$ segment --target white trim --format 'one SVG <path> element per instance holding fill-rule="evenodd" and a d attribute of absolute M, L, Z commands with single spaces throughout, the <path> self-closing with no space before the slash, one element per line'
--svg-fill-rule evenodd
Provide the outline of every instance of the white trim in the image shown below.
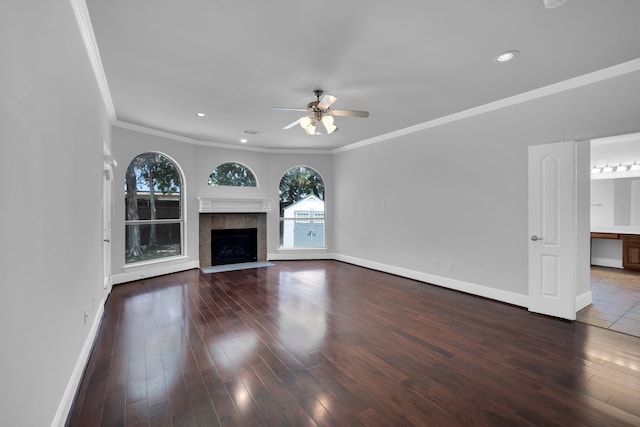
<path fill-rule="evenodd" d="M 423 282 L 428 284 L 432 284 L 477 296 L 483 297 L 502 302 L 526 308 L 528 307 L 528 295 L 518 294 L 477 284 L 435 275 L 376 262 L 340 254 L 335 254 L 334 259 L 363 267 L 372 269 L 404 277 Z"/>
<path fill-rule="evenodd" d="M 620 259 L 614 259 L 595 257 L 591 257 L 591 265 L 599 266 L 604 267 L 618 268 L 621 269 L 623 268 L 622 260 Z"/>
<path fill-rule="evenodd" d="M 111 123 L 117 122 L 117 119 L 114 104 L 110 92 L 100 55 L 99 50 L 93 29 L 88 10 L 85 0 L 70 0 L 71 5 L 88 55 L 89 60 L 95 76 L 99 90 L 101 94 L 106 111 Z"/>
<path fill-rule="evenodd" d="M 592 146 L 599 146 L 603 145 L 623 143 L 640 141 L 640 132 L 635 132 L 637 133 L 626 134 L 614 136 L 592 139 L 590 142 Z"/>
<path fill-rule="evenodd" d="M 588 291 L 583 293 L 577 296 L 575 306 L 576 304 L 576 312 L 577 312 L 586 307 L 592 303 L 592 294 L 590 290 Z"/>
<path fill-rule="evenodd" d="M 147 134 L 164 138 L 196 145 L 234 150 L 259 152 L 264 153 L 287 154 L 331 154 L 333 150 L 311 149 L 280 149 L 255 147 L 244 145 L 235 145 L 224 143 L 200 140 L 148 127 L 117 120 L 111 124 L 115 127 Z"/>
<path fill-rule="evenodd" d="M 100 303 L 90 330 L 86 338 L 80 353 L 77 359 L 73 370 L 51 425 L 53 427 L 62 427 L 65 425 L 86 366 L 89 360 L 94 343 L 97 336 L 98 330 L 104 315 L 104 308 L 105 300 L 103 299 Z"/>
<path fill-rule="evenodd" d="M 264 199 L 232 198 L 221 198 L 197 197 L 199 204 L 199 213 L 265 213 L 271 211 L 271 203 L 272 199 Z"/>
<path fill-rule="evenodd" d="M 326 252 L 326 250 L 315 248 L 317 249 L 278 249 L 278 252 L 274 253 L 267 253 L 267 261 L 280 260 L 312 260 L 316 259 L 329 260 L 336 260 L 336 254 Z"/>
<path fill-rule="evenodd" d="M 112 277 L 112 284 L 114 285 L 147 278 L 183 271 L 196 268 L 200 268 L 199 261 L 193 261 L 181 262 L 168 265 L 164 265 L 154 268 L 149 268 L 149 263 L 128 266 L 125 273 L 113 274 Z"/>
<path fill-rule="evenodd" d="M 599 70 L 573 78 L 492 102 L 455 113 L 409 127 L 384 134 L 345 146 L 337 148 L 332 151 L 334 154 L 358 148 L 396 138 L 461 120 L 541 98 L 596 83 L 633 72 L 640 71 L 640 59 L 635 59 L 627 62 Z"/>

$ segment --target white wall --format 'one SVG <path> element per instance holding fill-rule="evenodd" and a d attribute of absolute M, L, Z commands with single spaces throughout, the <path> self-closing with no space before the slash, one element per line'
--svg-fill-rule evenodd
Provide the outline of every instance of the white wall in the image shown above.
<path fill-rule="evenodd" d="M 100 311 L 103 298 L 102 279 L 101 193 L 103 140 L 109 141 L 109 124 L 93 73 L 69 2 L 7 0 L 0 3 L 0 47 L 2 65 L 0 69 L 0 180 L 2 184 L 0 235 L 2 239 L 0 262 L 2 296 L 0 300 L 0 424 L 8 426 L 45 426 L 51 424 L 63 400 L 69 404 L 74 395 L 65 396 L 65 391 L 74 374 L 74 369 L 86 342 L 92 338 L 91 327 Z M 84 310 L 89 316 L 85 325 Z M 67 418 L 64 412 L 57 421 Z"/>
<path fill-rule="evenodd" d="M 318 171 L 325 181 L 325 192 L 331 198 L 333 170 L 331 154 L 273 153 L 243 149 L 231 149 L 187 143 L 168 136 L 160 136 L 156 133 L 143 132 L 141 128 L 135 130 L 116 127 L 113 130 L 113 155 L 118 161 L 119 165 L 114 175 L 114 203 L 112 235 L 112 269 L 115 284 L 168 272 L 197 267 L 199 255 L 198 240 L 198 197 L 272 199 L 272 210 L 267 215 L 267 252 L 272 255 L 278 255 L 279 237 L 279 213 L 278 188 L 281 177 L 289 168 L 299 165 L 309 166 Z M 124 260 L 125 237 L 124 176 L 129 163 L 136 155 L 149 151 L 158 151 L 174 159 L 183 172 L 187 188 L 184 193 L 186 214 L 186 258 L 145 265 L 134 268 L 126 268 Z M 258 188 L 213 186 L 208 185 L 208 178 L 215 167 L 222 163 L 233 161 L 241 163 L 250 168 L 258 179 Z M 331 229 L 331 219 L 330 203 L 327 203 L 327 234 Z"/>
<path fill-rule="evenodd" d="M 591 183 L 590 195 L 591 199 L 591 224 L 595 226 L 609 226 L 614 225 L 614 186 L 615 180 L 610 179 L 608 180 L 592 180 Z"/>
<path fill-rule="evenodd" d="M 336 221 L 334 235 L 337 254 L 364 265 L 390 266 L 447 286 L 465 288 L 477 293 L 517 303 L 523 301 L 512 294 L 526 296 L 528 292 L 527 179 L 527 146 L 570 139 L 579 140 L 634 131 L 640 128 L 640 102 L 629 94 L 630 88 L 640 89 L 640 72 L 630 74 L 446 124 L 336 154 L 334 163 L 336 196 L 334 200 Z M 589 261 L 583 249 L 578 256 Z M 588 233 L 579 241 L 587 245 Z M 588 198 L 588 191 L 582 188 L 583 198 Z M 582 204 L 588 217 L 588 203 Z"/>

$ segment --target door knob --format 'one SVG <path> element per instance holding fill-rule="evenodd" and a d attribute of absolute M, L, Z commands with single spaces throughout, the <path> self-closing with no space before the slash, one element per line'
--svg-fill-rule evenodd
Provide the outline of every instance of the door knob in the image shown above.
<path fill-rule="evenodd" d="M 104 239 L 103 241 L 107 243 L 111 242 L 110 241 L 109 239 Z"/>
<path fill-rule="evenodd" d="M 544 239 L 541 237 L 535 236 L 537 235 L 532 235 L 530 239 L 533 241 L 537 241 L 542 240 Z"/>

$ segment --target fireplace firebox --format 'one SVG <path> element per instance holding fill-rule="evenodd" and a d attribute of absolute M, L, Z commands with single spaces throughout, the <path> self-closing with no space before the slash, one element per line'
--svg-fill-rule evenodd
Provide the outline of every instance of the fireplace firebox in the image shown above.
<path fill-rule="evenodd" d="M 247 228 L 243 229 L 227 229 L 211 230 L 211 249 L 212 265 L 221 265 L 257 261 L 257 228 Z"/>

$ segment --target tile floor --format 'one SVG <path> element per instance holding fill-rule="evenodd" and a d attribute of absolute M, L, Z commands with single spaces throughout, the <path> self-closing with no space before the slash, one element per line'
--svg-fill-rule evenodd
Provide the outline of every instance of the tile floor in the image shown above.
<path fill-rule="evenodd" d="M 591 282 L 592 304 L 577 312 L 577 321 L 640 337 L 640 271 L 627 270 L 592 266 L 591 271 Z"/>

